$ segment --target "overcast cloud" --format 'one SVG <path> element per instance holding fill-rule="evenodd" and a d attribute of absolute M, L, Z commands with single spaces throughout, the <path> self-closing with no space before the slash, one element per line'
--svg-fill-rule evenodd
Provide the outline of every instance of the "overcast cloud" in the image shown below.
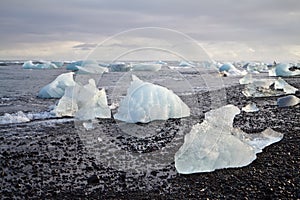
<path fill-rule="evenodd" d="M 81 59 L 87 54 L 87 50 L 91 49 L 106 38 L 123 31 L 134 28 L 152 26 L 173 29 L 188 35 L 201 43 L 213 58 L 218 60 L 225 59 L 229 60 L 238 59 L 287 59 L 300 60 L 300 0 L 245 0 L 241 1 L 231 0 L 210 0 L 206 1 L 202 0 L 154 0 L 150 1 L 130 0 L 66 0 L 62 1 L 54 0 L 1 0 L 0 5 L 0 59 Z"/>

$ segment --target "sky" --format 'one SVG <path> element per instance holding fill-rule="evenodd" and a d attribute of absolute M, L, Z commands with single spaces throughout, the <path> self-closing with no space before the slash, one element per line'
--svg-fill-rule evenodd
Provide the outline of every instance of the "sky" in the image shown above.
<path fill-rule="evenodd" d="M 0 5 L 0 59 L 16 59 L 27 60 L 31 59 L 56 60 L 78 60 L 87 58 L 95 49 L 96 45 L 106 41 L 107 49 L 102 49 L 102 53 L 118 54 L 120 52 L 114 50 L 118 47 L 129 50 L 131 46 L 140 47 L 147 46 L 151 40 L 153 47 L 164 42 L 173 43 L 183 40 L 185 36 L 192 38 L 201 46 L 211 59 L 218 60 L 275 60 L 279 61 L 288 60 L 300 61 L 300 0 L 294 0 L 206 0 L 153 0 L 149 1 L 133 0 L 34 0 L 1 0 Z M 161 27 L 163 36 L 159 39 L 160 31 L 153 33 L 153 37 L 144 33 L 140 36 L 132 31 L 125 31 L 145 27 Z M 178 37 L 168 37 L 167 29 L 171 29 L 170 35 L 178 33 Z M 125 32 L 126 37 L 119 37 L 120 33 Z M 114 49 L 107 46 L 114 46 Z"/>

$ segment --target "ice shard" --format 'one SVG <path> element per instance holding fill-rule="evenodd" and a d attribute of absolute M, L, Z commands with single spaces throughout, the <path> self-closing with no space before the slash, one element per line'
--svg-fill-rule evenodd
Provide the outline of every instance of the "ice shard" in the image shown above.
<path fill-rule="evenodd" d="M 156 85 L 151 83 L 145 82 L 133 75 L 133 80 L 129 88 L 128 88 L 126 97 L 120 102 L 120 106 L 117 113 L 114 116 L 115 119 L 129 123 L 135 123 L 139 122 L 146 123 L 156 120 L 166 120 L 170 118 L 179 118 L 186 117 L 190 115 L 190 110 L 188 106 L 172 91 L 164 87 Z"/>
<path fill-rule="evenodd" d="M 278 106 L 281 107 L 287 107 L 294 106 L 300 103 L 300 99 L 297 97 L 293 95 L 289 95 L 284 97 L 278 98 L 277 103 Z"/>
<path fill-rule="evenodd" d="M 295 94 L 295 93 L 298 89 L 290 85 L 281 78 L 277 78 L 279 79 L 253 79 L 250 83 L 245 85 L 245 87 L 242 92 L 246 97 L 261 97 L 278 96 L 286 94 Z"/>
<path fill-rule="evenodd" d="M 90 79 L 88 84 L 82 86 L 78 84 L 67 88 L 63 97 L 59 101 L 57 105 L 54 109 L 54 111 L 58 117 L 65 116 L 74 116 L 78 119 L 82 120 L 86 120 L 98 118 L 110 118 L 111 114 L 110 110 L 107 104 L 106 94 L 104 89 L 100 90 L 97 88 L 94 80 Z"/>
<path fill-rule="evenodd" d="M 242 111 L 247 112 L 258 112 L 259 110 L 255 103 L 251 103 L 242 108 Z"/>
<path fill-rule="evenodd" d="M 239 83 L 243 85 L 244 84 L 248 84 L 253 82 L 252 74 L 246 74 L 244 77 L 239 80 Z"/>
<path fill-rule="evenodd" d="M 283 135 L 270 129 L 266 129 L 264 132 L 257 134 L 249 134 L 245 133 L 239 129 L 232 127 L 233 120 L 236 114 L 240 113 L 240 111 L 236 106 L 228 105 L 214 110 L 210 111 L 205 114 L 205 119 L 201 124 L 197 124 L 193 126 L 191 131 L 185 136 L 184 143 L 176 153 L 175 156 L 175 165 L 176 169 L 179 173 L 186 174 L 205 172 L 210 172 L 217 169 L 239 167 L 246 166 L 256 159 L 256 153 L 261 152 L 263 148 L 282 139 Z"/>

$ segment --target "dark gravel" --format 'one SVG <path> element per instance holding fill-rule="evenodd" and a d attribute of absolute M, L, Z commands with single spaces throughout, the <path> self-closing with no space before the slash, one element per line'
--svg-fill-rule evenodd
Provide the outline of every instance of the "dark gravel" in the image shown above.
<path fill-rule="evenodd" d="M 75 131 L 77 127 L 74 122 L 56 123 L 49 124 L 45 121 L 6 125 L 0 125 L 0 181 L 1 199 L 117 199 L 251 199 L 300 199 L 300 178 L 299 174 L 300 158 L 299 146 L 300 142 L 300 114 L 299 105 L 287 108 L 278 108 L 274 103 L 277 97 L 263 98 L 246 98 L 240 92 L 243 86 L 234 86 L 226 89 L 226 97 L 221 104 L 234 104 L 240 108 L 251 102 L 255 102 L 261 111 L 254 113 L 242 113 L 236 116 L 233 125 L 248 133 L 260 132 L 268 127 L 285 134 L 281 141 L 266 148 L 260 153 L 255 161 L 248 166 L 241 168 L 223 169 L 212 172 L 187 175 L 177 174 L 173 162 L 161 169 L 156 169 L 142 173 L 128 172 L 112 168 L 105 163 L 101 163 L 98 159 L 87 151 L 86 141 Z M 139 153 L 147 153 L 162 148 L 176 136 L 176 132 L 185 123 L 196 123 L 202 121 L 204 113 L 210 109 L 211 101 L 205 97 L 209 94 L 205 93 L 191 97 L 186 96 L 184 100 L 193 99 L 198 99 L 198 102 L 188 102 L 199 108 L 200 112 L 184 120 L 169 120 L 164 124 L 164 128 L 157 130 L 157 135 L 144 138 L 144 139 L 122 134 L 113 119 L 99 120 L 98 125 L 104 127 L 105 133 L 115 138 L 114 144 L 124 150 Z M 295 87 L 300 88 L 299 78 L 291 78 L 286 80 Z M 178 141 L 182 141 L 183 136 Z M 147 147 L 141 149 L 143 145 Z"/>

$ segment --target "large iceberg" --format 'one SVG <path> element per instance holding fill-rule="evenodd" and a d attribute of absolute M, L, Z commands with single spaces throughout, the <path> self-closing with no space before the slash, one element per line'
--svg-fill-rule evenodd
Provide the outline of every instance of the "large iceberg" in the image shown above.
<path fill-rule="evenodd" d="M 58 76 L 54 81 L 49 84 L 45 86 L 39 91 L 38 96 L 38 97 L 43 98 L 61 98 L 64 94 L 66 86 L 67 87 L 76 85 L 75 84 L 75 82 L 73 78 L 74 73 L 72 72 L 68 72 L 70 73 L 64 73 Z"/>
<path fill-rule="evenodd" d="M 245 133 L 239 129 L 233 128 L 232 123 L 236 114 L 240 113 L 240 111 L 236 106 L 228 105 L 214 110 L 210 111 L 205 114 L 205 119 L 201 124 L 197 124 L 193 126 L 191 131 L 185 136 L 184 143 L 175 155 L 175 167 L 178 172 L 184 174 L 188 174 L 202 172 L 210 172 L 219 169 L 246 166 L 256 159 L 256 154 L 262 151 L 263 148 L 282 139 L 283 135 L 268 128 L 260 134 L 249 134 Z"/>
<path fill-rule="evenodd" d="M 300 99 L 297 97 L 293 95 L 289 95 L 284 97 L 278 98 L 277 103 L 278 106 L 281 107 L 285 107 L 294 106 L 300 103 Z"/>
<path fill-rule="evenodd" d="M 173 91 L 161 86 L 146 82 L 144 82 L 135 76 L 132 76 L 133 81 L 131 83 L 130 87 L 128 88 L 126 97 L 120 102 L 120 107 L 118 108 L 118 112 L 113 117 L 118 120 L 123 121 L 130 123 L 134 123 L 138 122 L 147 123 L 151 121 L 158 120 L 166 120 L 170 118 L 179 118 L 186 117 L 190 115 L 190 109 Z"/>
<path fill-rule="evenodd" d="M 75 118 L 82 120 L 88 120 L 98 118 L 111 118 L 111 112 L 107 104 L 107 100 L 106 95 L 104 88 L 100 91 L 96 86 L 94 79 L 90 79 L 88 84 L 82 86 L 78 84 L 66 88 L 64 96 L 60 99 L 57 105 L 54 109 L 54 113 L 59 117 L 66 116 L 75 116 Z"/>
<path fill-rule="evenodd" d="M 274 96 L 278 96 L 286 94 L 295 94 L 298 89 L 290 85 L 285 81 L 281 78 L 280 77 L 277 79 L 247 79 L 248 84 L 247 84 L 242 92 L 246 97 L 263 97 Z M 242 82 L 246 82 L 246 79 L 242 81 Z"/>
<path fill-rule="evenodd" d="M 300 68 L 298 67 L 293 66 L 289 64 L 285 64 L 281 63 L 283 64 L 277 64 L 273 70 L 274 70 L 273 74 L 272 72 L 269 73 L 270 75 L 274 75 L 274 71 L 276 76 L 295 76 L 300 75 Z"/>
<path fill-rule="evenodd" d="M 54 69 L 60 67 L 58 66 L 53 62 L 51 62 L 45 61 L 41 63 L 35 64 L 31 61 L 28 61 L 24 62 L 24 63 L 22 67 L 24 69 Z"/>

